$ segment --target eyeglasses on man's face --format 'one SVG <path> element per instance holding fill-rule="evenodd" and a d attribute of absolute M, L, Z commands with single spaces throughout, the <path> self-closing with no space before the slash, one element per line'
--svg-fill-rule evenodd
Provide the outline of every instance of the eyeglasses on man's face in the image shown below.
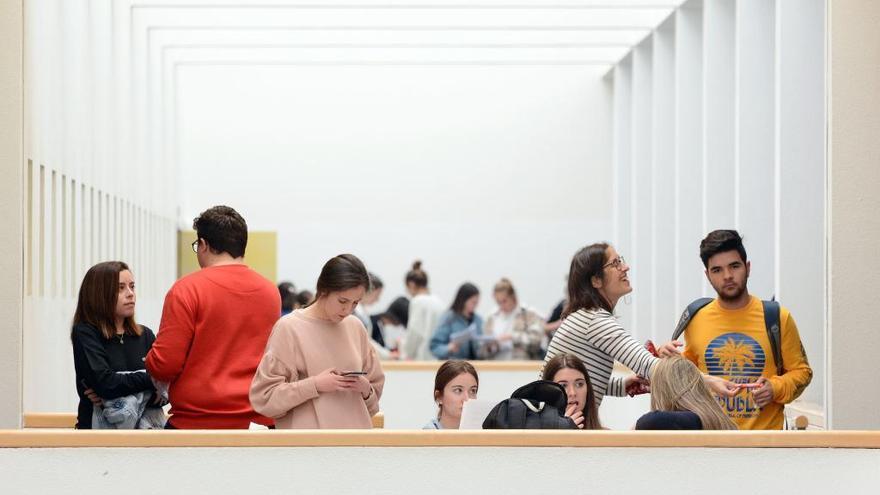
<path fill-rule="evenodd" d="M 194 253 L 198 253 L 198 251 L 199 239 L 197 239 L 191 243 L 191 247 Z"/>
<path fill-rule="evenodd" d="M 626 267 L 626 262 L 623 256 L 619 256 L 611 261 L 603 265 L 603 269 L 608 267 L 612 267 L 618 270 L 622 270 L 625 265 Z"/>

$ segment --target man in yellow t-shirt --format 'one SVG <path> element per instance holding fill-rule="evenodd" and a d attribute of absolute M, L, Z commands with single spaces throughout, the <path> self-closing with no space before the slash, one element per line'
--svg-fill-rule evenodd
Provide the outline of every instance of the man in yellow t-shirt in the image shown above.
<path fill-rule="evenodd" d="M 780 346 L 784 373 L 779 375 L 766 328 L 762 303 L 760 299 L 749 294 L 747 288 L 750 266 L 740 235 L 734 230 L 717 230 L 712 232 L 700 243 L 700 255 L 706 269 L 706 276 L 717 294 L 716 298 L 693 316 L 685 331 L 686 344 L 683 355 L 692 361 L 705 373 L 722 377 L 736 383 L 758 385 L 732 397 L 718 399 L 721 407 L 741 430 L 760 429 L 782 429 L 784 421 L 783 406 L 796 399 L 810 383 L 812 374 L 794 319 L 786 308 L 780 308 Z M 681 343 L 673 341 L 660 348 L 661 357 L 676 352 Z"/>

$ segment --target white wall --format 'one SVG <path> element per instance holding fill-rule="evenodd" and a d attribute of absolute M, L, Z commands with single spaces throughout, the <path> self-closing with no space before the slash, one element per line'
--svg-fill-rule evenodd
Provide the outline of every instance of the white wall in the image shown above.
<path fill-rule="evenodd" d="M 450 302 L 459 283 L 470 280 L 483 290 L 482 312 L 491 309 L 491 287 L 502 275 L 511 278 L 525 302 L 546 313 L 561 299 L 570 257 L 579 247 L 611 236 L 610 93 L 598 69 L 574 66 L 368 66 L 331 64 L 327 66 L 182 66 L 177 69 L 181 222 L 184 227 L 201 211 L 212 204 L 227 203 L 242 212 L 251 229 L 279 231 L 279 277 L 311 289 L 323 263 L 336 253 L 353 252 L 387 283 L 382 307 L 403 292 L 403 277 L 414 259 L 422 259 L 435 293 Z"/>
<path fill-rule="evenodd" d="M 6 493 L 49 493 L 92 494 L 125 488 L 126 494 L 155 493 L 159 486 L 181 493 L 291 492 L 340 494 L 383 493 L 496 493 L 503 489 L 521 493 L 558 493 L 578 491 L 613 493 L 702 493 L 709 487 L 717 494 L 741 494 L 744 488 L 759 485 L 761 493 L 834 493 L 844 486 L 853 493 L 870 493 L 880 482 L 880 449 L 701 448 L 643 448 L 413 447 L 171 448 L 147 448 L 64 448 L 0 449 L 0 471 Z M 132 473 L 143 473 L 146 466 L 150 469 L 142 482 L 132 482 Z"/>
<path fill-rule="evenodd" d="M 827 350 L 825 337 L 828 329 L 826 304 L 827 284 L 826 268 L 827 242 L 831 232 L 826 228 L 826 134 L 828 126 L 826 105 L 819 103 L 826 100 L 826 63 L 816 54 L 825 53 L 825 1 L 778 0 L 776 15 L 776 47 L 779 60 L 776 89 L 776 133 L 777 140 L 776 181 L 777 214 L 775 288 L 778 299 L 788 306 L 795 317 L 814 372 L 813 383 L 805 393 L 807 399 L 820 404 L 828 404 L 826 389 L 827 365 L 822 361 Z"/>
<path fill-rule="evenodd" d="M 709 83 L 703 80 L 703 68 L 711 63 L 704 59 L 704 52 L 710 48 L 703 43 L 705 22 L 701 6 L 690 2 L 675 12 L 675 44 L 674 85 L 675 116 L 674 205 L 674 215 L 679 221 L 673 222 L 675 235 L 674 244 L 674 308 L 678 310 L 687 304 L 694 295 L 701 294 L 704 281 L 701 262 L 695 254 L 698 243 L 704 234 L 703 220 L 705 211 L 710 207 L 703 202 L 704 181 L 704 153 L 709 144 L 704 138 L 705 121 L 709 118 L 704 110 L 709 104 L 703 100 L 704 87 Z"/>
<path fill-rule="evenodd" d="M 175 277 L 175 183 L 131 144 L 142 137 L 142 114 L 131 112 L 126 101 L 140 81 L 130 78 L 126 16 L 115 18 L 111 1 L 55 1 L 25 0 L 24 53 L 24 163 L 18 164 L 23 180 L 23 237 L 24 295 L 23 324 L 24 338 L 22 391 L 25 411 L 74 411 L 77 403 L 70 336 L 70 327 L 80 283 L 87 268 L 100 261 L 123 260 L 131 266 L 138 289 L 137 319 L 155 329 L 158 322 L 162 298 Z"/>

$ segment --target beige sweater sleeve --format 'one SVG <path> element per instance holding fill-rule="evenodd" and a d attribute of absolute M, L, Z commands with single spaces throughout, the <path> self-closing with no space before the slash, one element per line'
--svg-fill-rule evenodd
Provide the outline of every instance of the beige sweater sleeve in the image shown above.
<path fill-rule="evenodd" d="M 251 404 L 256 412 L 268 417 L 277 418 L 284 416 L 291 410 L 307 401 L 318 397 L 315 379 L 311 376 L 299 380 L 296 363 L 292 362 L 294 355 L 292 351 L 294 344 L 290 334 L 279 320 L 272 332 L 262 359 L 257 369 L 250 388 L 249 396 Z"/>
<path fill-rule="evenodd" d="M 380 361 L 375 351 L 366 339 L 361 341 L 361 346 L 364 358 L 363 363 L 363 370 L 367 371 L 367 378 L 371 385 L 373 392 L 365 402 L 368 411 L 371 417 L 379 411 L 379 402 L 384 387 L 385 377 L 384 373 L 381 367 Z"/>

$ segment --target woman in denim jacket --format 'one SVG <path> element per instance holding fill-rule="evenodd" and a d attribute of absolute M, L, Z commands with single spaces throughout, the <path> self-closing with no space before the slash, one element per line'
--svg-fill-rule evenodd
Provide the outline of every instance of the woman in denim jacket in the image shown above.
<path fill-rule="evenodd" d="M 430 343 L 431 352 L 437 359 L 476 359 L 479 348 L 479 339 L 482 335 L 482 319 L 475 313 L 475 309 L 479 302 L 479 289 L 471 283 L 464 283 L 458 290 L 451 308 L 441 315 L 438 326 L 434 331 Z"/>

